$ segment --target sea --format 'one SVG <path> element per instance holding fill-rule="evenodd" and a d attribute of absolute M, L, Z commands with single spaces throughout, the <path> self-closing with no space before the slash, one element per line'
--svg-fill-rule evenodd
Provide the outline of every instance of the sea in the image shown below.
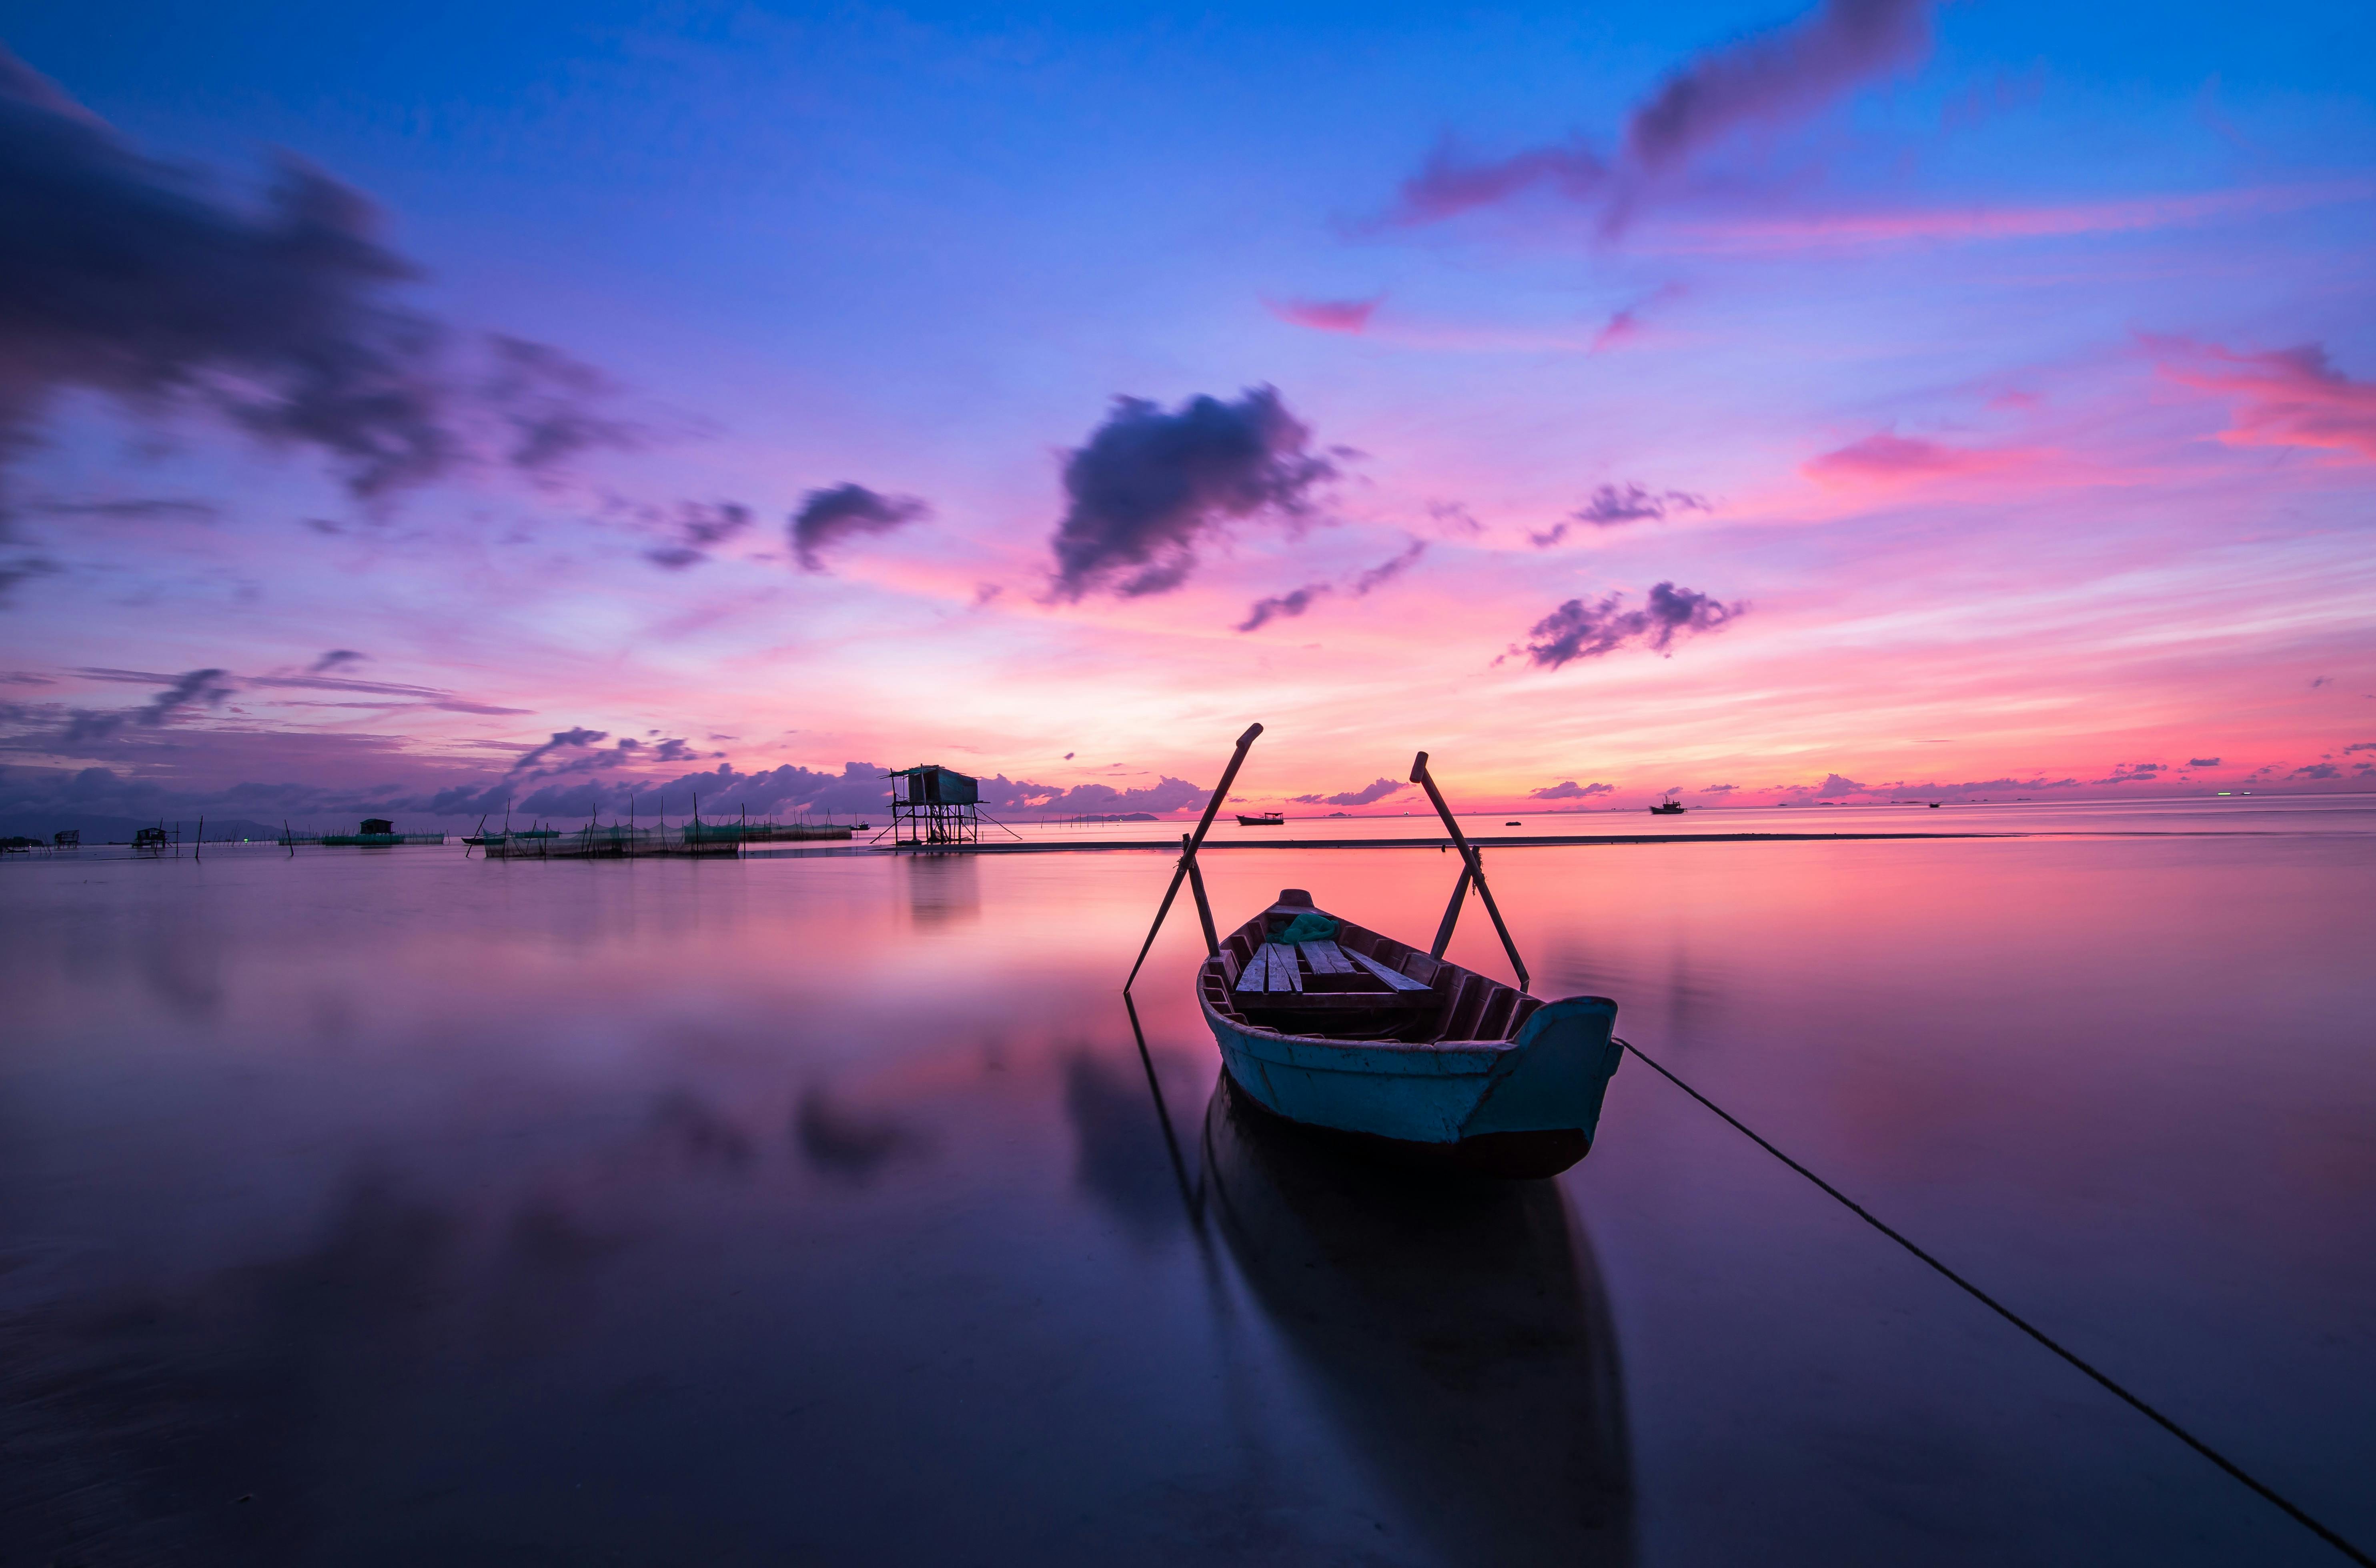
<path fill-rule="evenodd" d="M 897 853 L 858 838 L 704 860 L 487 861 L 464 849 L 232 846 L 8 856 L 0 877 L 0 1564 L 1090 1564 L 2320 1563 L 2347 1560 L 2308 1526 L 1919 1258 L 1638 1058 L 1619 1067 L 1590 1156 L 1552 1182 L 1447 1182 L 1347 1158 L 1236 1105 L 1190 991 L 1203 940 L 1183 896 L 1126 999 L 1122 988 L 1172 873 L 1181 823 L 1018 826 L 1004 854 Z M 1464 819 L 1538 995 L 1605 994 L 1638 1051 L 2303 1515 L 2370 1550 L 2376 1521 L 2376 796 L 1510 814 Z M 1424 945 L 1455 880 L 1432 819 L 1368 814 L 1216 829 L 1204 873 L 1225 929 L 1296 886 L 1328 909 Z M 1504 978 L 1509 960 L 1473 899 L 1447 956 Z"/>

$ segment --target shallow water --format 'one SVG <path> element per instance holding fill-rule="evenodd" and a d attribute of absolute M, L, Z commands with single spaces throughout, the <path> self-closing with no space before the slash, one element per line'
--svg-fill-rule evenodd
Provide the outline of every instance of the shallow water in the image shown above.
<path fill-rule="evenodd" d="M 453 849 L 210 851 L 203 861 L 41 859 L 0 867 L 10 992 L 0 1079 L 0 1561 L 32 1562 L 1479 1562 L 2334 1561 L 2311 1535 L 1876 1235 L 1635 1062 L 1618 1073 L 1593 1156 L 1555 1184 L 1446 1193 L 1333 1164 L 1216 1104 L 1217 1056 L 1188 996 L 1194 918 L 1174 919 L 1138 988 L 1157 1098 L 1117 991 L 1170 869 L 1157 854 L 483 864 Z M 2376 974 L 2375 848 L 2361 802 L 2238 818 L 2224 802 L 2055 837 L 1499 849 L 1488 867 L 1541 992 L 1612 995 L 1627 1037 L 2053 1334 L 2347 1536 L 2376 1538 Z M 1210 863 L 1225 922 L 1292 885 L 1370 925 L 1425 939 L 1452 879 L 1433 851 L 1241 849 Z M 1501 973 L 1491 929 L 1471 917 L 1451 956 Z"/>

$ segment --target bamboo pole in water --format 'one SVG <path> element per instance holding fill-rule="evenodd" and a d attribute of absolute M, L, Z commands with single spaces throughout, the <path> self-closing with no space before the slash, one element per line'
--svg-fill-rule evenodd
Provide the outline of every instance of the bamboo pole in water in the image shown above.
<path fill-rule="evenodd" d="M 1432 956 L 1440 958 L 1449 939 L 1460 908 L 1462 889 L 1472 880 L 1486 907 L 1515 970 L 1522 992 L 1531 991 L 1528 974 L 1501 914 L 1482 872 L 1480 854 L 1466 838 L 1428 769 L 1426 752 L 1420 752 L 1415 758 L 1409 781 L 1421 784 L 1445 826 L 1467 868 L 1439 932 Z"/>
<path fill-rule="evenodd" d="M 1181 859 L 1143 946 L 1123 987 L 1127 994 L 1178 895 L 1182 882 L 1196 873 L 1195 857 L 1254 740 L 1262 733 L 1264 726 L 1258 722 L 1251 725 L 1236 742 L 1235 751 L 1211 797 L 1194 832 L 1185 839 Z M 1218 952 L 1218 936 L 1204 893 L 1200 873 L 1196 873 L 1194 887 L 1210 954 Z"/>

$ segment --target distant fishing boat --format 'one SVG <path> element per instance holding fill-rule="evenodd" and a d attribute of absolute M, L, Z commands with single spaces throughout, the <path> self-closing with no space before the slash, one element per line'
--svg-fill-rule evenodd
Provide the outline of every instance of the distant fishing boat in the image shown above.
<path fill-rule="evenodd" d="M 1508 1178 L 1552 1176 L 1584 1158 L 1591 1146 L 1606 1087 L 1622 1051 L 1612 1040 L 1615 1003 L 1585 995 L 1550 1003 L 1319 909 L 1303 890 L 1285 889 L 1275 903 L 1230 934 L 1196 973 L 1199 1003 L 1232 1080 L 1265 1109 L 1296 1122 L 1350 1134 L 1401 1157 Z"/>
<path fill-rule="evenodd" d="M 1648 808 L 1651 814 L 1656 814 L 1669 815 L 1684 814 L 1687 808 L 1679 801 L 1669 797 Z"/>
<path fill-rule="evenodd" d="M 1282 813 L 1277 812 L 1255 814 L 1238 814 L 1237 820 L 1242 826 L 1282 826 L 1286 823 Z"/>

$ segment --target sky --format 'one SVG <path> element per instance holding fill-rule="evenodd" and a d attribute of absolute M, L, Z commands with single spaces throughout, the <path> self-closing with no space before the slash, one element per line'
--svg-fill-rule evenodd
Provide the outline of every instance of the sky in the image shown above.
<path fill-rule="evenodd" d="M 880 805 L 883 768 L 935 761 L 990 779 L 984 800 L 1018 814 L 1196 807 L 1247 722 L 1267 727 L 1237 791 L 1249 805 L 1400 811 L 1418 749 L 1457 803 L 1482 809 L 1907 798 L 2071 797 L 2376 788 L 2376 13 L 2360 6 L 1746 0 L 1686 6 L 776 7 L 771 6 L 0 6 L 0 819 L 159 812 L 328 821 L 370 806 L 433 825 L 512 806 L 561 817 L 640 800 L 776 812 Z"/>

